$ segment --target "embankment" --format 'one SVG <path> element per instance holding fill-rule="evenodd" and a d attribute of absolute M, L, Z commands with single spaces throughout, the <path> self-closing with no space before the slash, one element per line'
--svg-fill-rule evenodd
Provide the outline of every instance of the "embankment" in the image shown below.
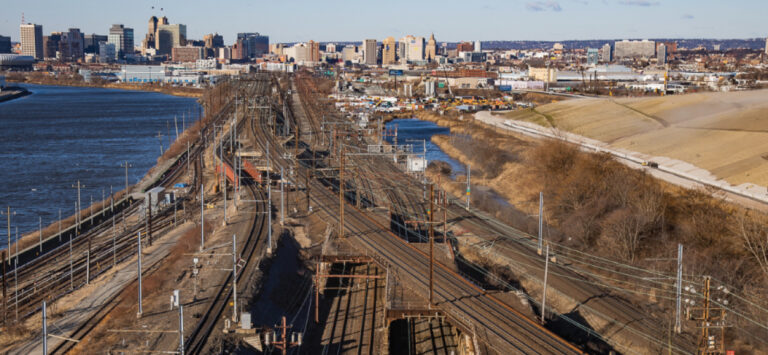
<path fill-rule="evenodd" d="M 20 87 L 5 87 L 0 94 L 0 103 L 8 101 L 22 97 L 31 94 L 28 90 Z"/>
<path fill-rule="evenodd" d="M 643 171 L 627 167 L 606 154 L 584 152 L 572 145 L 554 140 L 537 139 L 490 127 L 466 115 L 441 115 L 424 111 L 414 114 L 418 118 L 451 128 L 451 136 L 433 136 L 432 141 L 451 157 L 472 167 L 472 184 L 492 188 L 515 208 L 530 216 L 538 215 L 538 197 L 540 190 L 544 195 L 544 219 L 551 228 L 546 240 L 600 257 L 641 268 L 674 274 L 674 265 L 653 262 L 669 256 L 679 243 L 685 246 L 684 268 L 700 275 L 709 275 L 733 287 L 736 293 L 763 307 L 768 305 L 761 290 L 768 284 L 768 269 L 761 271 L 759 255 L 749 250 L 744 240 L 752 240 L 768 227 L 768 217 L 756 211 L 750 211 L 712 196 L 708 191 L 684 189 L 656 179 Z M 649 304 L 674 313 L 672 302 L 639 292 L 630 285 L 624 287 L 637 294 L 637 304 Z M 523 231 L 534 232 L 529 219 L 500 218 L 505 222 Z M 476 207 L 499 217 L 499 208 L 473 196 L 472 202 Z M 763 330 L 753 326 L 743 319 L 734 319 L 740 332 L 761 334 Z M 737 336 L 746 350 L 754 350 L 755 343 L 746 336 Z M 456 196 L 461 196 L 462 189 L 445 183 L 443 187 Z M 758 310 L 753 316 L 765 321 L 768 315 Z M 442 182 L 450 179 L 448 174 L 442 174 Z"/>
<path fill-rule="evenodd" d="M 145 84 L 112 83 L 108 82 L 85 82 L 81 80 L 59 80 L 47 77 L 31 77 L 25 76 L 23 77 L 6 78 L 8 82 L 23 83 L 41 85 L 70 86 L 77 87 L 82 87 L 105 88 L 140 91 L 151 92 L 156 92 L 173 96 L 193 98 L 201 98 L 205 90 L 199 88 L 179 87 L 163 85 Z"/>

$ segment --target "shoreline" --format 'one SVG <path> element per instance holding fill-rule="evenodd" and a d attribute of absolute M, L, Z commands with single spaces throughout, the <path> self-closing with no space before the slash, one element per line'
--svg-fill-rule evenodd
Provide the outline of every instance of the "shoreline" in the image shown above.
<path fill-rule="evenodd" d="M 13 86 L 15 87 L 8 87 L 1 92 L 0 93 L 0 103 L 6 102 L 26 96 L 33 93 L 25 88 Z"/>
<path fill-rule="evenodd" d="M 26 80 L 22 81 L 14 80 L 10 80 L 6 77 L 6 81 L 10 83 L 56 86 L 79 87 L 114 89 L 149 92 L 154 92 L 179 97 L 201 99 L 205 89 L 195 89 L 174 87 L 131 84 L 109 83 L 100 84 L 98 83 L 74 82 L 62 82 L 42 80 Z"/>

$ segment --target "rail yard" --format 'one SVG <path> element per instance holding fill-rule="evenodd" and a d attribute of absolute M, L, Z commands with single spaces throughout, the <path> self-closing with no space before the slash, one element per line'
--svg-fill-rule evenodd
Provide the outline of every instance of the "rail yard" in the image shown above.
<path fill-rule="evenodd" d="M 4 273 L 4 319 L 6 327 L 25 328 L 1 350 L 11 353 L 122 353 L 143 352 L 190 353 L 337 353 L 544 354 L 692 352 L 696 340 L 685 336 L 667 339 L 667 329 L 657 316 L 605 291 L 605 286 L 578 268 L 579 256 L 564 250 L 543 253 L 535 238 L 511 227 L 468 204 L 466 196 L 453 196 L 407 165 L 415 155 L 409 146 L 389 146 L 382 138 L 394 132 L 367 128 L 331 109 L 316 86 L 319 79 L 306 72 L 293 75 L 256 73 L 219 83 L 217 111 L 201 124 L 199 138 L 171 160 L 155 177 L 75 226 L 12 255 Z M 495 244 L 496 257 L 530 280 L 542 283 L 547 305 L 541 304 L 542 289 L 522 286 L 475 263 L 462 250 L 479 249 Z M 91 283 L 113 291 L 91 307 L 71 310 L 71 297 L 86 297 Z M 111 282 L 110 275 L 132 271 L 130 282 Z M 162 204 L 150 191 L 177 192 Z M 42 320 L 46 308 L 68 310 Z M 153 282 L 142 287 L 142 277 Z M 560 313 L 564 304 L 573 309 Z"/>

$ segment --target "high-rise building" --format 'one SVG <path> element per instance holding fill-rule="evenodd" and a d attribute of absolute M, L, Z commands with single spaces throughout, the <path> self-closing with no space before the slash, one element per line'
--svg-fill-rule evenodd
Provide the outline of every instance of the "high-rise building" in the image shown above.
<path fill-rule="evenodd" d="M 243 40 L 246 57 L 251 58 L 261 57 L 265 54 L 269 53 L 269 36 L 262 35 L 259 33 L 237 33 L 237 39 L 241 39 Z"/>
<path fill-rule="evenodd" d="M 599 58 L 599 54 L 598 49 L 594 48 L 588 48 L 587 51 L 587 65 L 594 66 L 598 65 Z"/>
<path fill-rule="evenodd" d="M 155 48 L 156 40 L 156 36 L 159 23 L 159 19 L 155 16 L 151 16 L 148 22 L 148 28 L 146 36 L 142 43 L 142 53 L 146 52 L 146 50 L 151 48 Z"/>
<path fill-rule="evenodd" d="M 417 37 L 409 36 L 408 40 L 406 43 L 406 57 L 407 61 L 423 61 L 424 59 L 425 40 L 424 37 Z"/>
<path fill-rule="evenodd" d="M 118 54 L 117 47 L 114 43 L 105 41 L 101 41 L 99 44 L 99 58 L 100 62 L 105 63 L 111 62 L 116 59 Z"/>
<path fill-rule="evenodd" d="M 398 59 L 399 58 L 400 63 L 406 63 L 407 61 L 407 50 L 409 37 L 410 38 L 414 37 L 412 36 L 407 36 L 405 37 L 400 39 L 397 44 L 397 50 L 396 50 Z"/>
<path fill-rule="evenodd" d="M 132 28 L 125 27 L 123 24 L 113 24 L 109 31 L 108 42 L 115 45 L 116 58 L 123 58 L 127 54 L 132 54 L 134 51 L 134 33 Z"/>
<path fill-rule="evenodd" d="M 224 45 L 223 36 L 222 36 L 217 33 L 215 34 L 208 34 L 204 36 L 205 47 L 208 48 L 217 48 L 224 47 Z"/>
<path fill-rule="evenodd" d="M 480 40 L 476 40 L 474 43 L 474 52 L 482 52 L 482 47 L 481 42 Z"/>
<path fill-rule="evenodd" d="M 83 36 L 79 29 L 71 28 L 68 31 L 61 34 L 61 39 L 59 43 L 59 50 L 62 60 L 67 61 L 75 61 L 84 57 Z"/>
<path fill-rule="evenodd" d="M 659 65 L 663 65 L 667 63 L 667 49 L 666 45 L 662 43 L 662 44 L 657 47 L 657 52 L 656 54 L 657 58 L 657 62 Z"/>
<path fill-rule="evenodd" d="M 186 46 L 187 42 L 187 32 L 186 25 L 182 24 L 159 24 L 156 37 L 156 44 L 157 54 L 171 56 L 173 47 L 179 47 Z"/>
<path fill-rule="evenodd" d="M 396 53 L 397 49 L 396 46 L 396 42 L 394 38 L 390 36 L 383 40 L 382 45 L 382 64 L 387 65 L 396 64 Z"/>
<path fill-rule="evenodd" d="M 612 49 L 610 44 L 608 43 L 607 43 L 602 46 L 600 53 L 600 61 L 607 63 L 611 62 L 613 58 L 612 57 Z"/>
<path fill-rule="evenodd" d="M 363 46 L 364 64 L 371 66 L 375 66 L 377 63 L 377 41 L 374 39 L 365 39 L 363 42 Z"/>
<path fill-rule="evenodd" d="M 246 42 L 243 38 L 238 38 L 235 42 L 232 47 L 231 54 L 231 60 L 242 60 L 247 58 L 247 53 Z"/>
<path fill-rule="evenodd" d="M 11 53 L 11 38 L 8 36 L 0 36 L 0 53 Z"/>
<path fill-rule="evenodd" d="M 308 43 L 309 57 L 309 61 L 312 62 L 319 62 L 320 60 L 319 43 L 315 42 L 311 39 Z"/>
<path fill-rule="evenodd" d="M 44 54 L 43 45 L 42 25 L 30 24 L 20 24 L 21 44 L 21 55 L 31 56 L 36 59 L 42 59 Z"/>
<path fill-rule="evenodd" d="M 325 52 L 328 53 L 335 53 L 336 51 L 336 45 L 333 43 L 327 43 L 325 49 L 326 47 Z"/>
<path fill-rule="evenodd" d="M 48 59 L 56 59 L 59 51 L 59 46 L 62 36 L 62 32 L 53 32 L 47 36 L 43 36 L 43 58 Z"/>
<path fill-rule="evenodd" d="M 655 56 L 656 45 L 654 41 L 645 40 L 639 41 L 622 40 L 614 43 L 614 58 L 650 58 Z"/>
<path fill-rule="evenodd" d="M 343 61 L 352 61 L 356 60 L 359 56 L 358 52 L 357 54 L 357 49 L 355 45 L 346 45 L 342 50 L 341 52 Z"/>
<path fill-rule="evenodd" d="M 462 42 L 457 44 L 457 52 L 470 52 L 474 51 L 474 47 L 473 43 L 469 42 Z"/>
<path fill-rule="evenodd" d="M 427 42 L 425 49 L 425 59 L 428 61 L 432 61 L 434 60 L 437 53 L 437 44 L 435 39 L 434 34 L 432 34 Z"/>
<path fill-rule="evenodd" d="M 99 53 L 99 42 L 105 42 L 108 40 L 108 36 L 104 35 L 91 34 L 89 35 L 84 35 L 84 44 L 83 42 L 84 53 Z"/>
<path fill-rule="evenodd" d="M 768 38 L 766 38 L 766 40 L 765 53 L 768 54 Z"/>

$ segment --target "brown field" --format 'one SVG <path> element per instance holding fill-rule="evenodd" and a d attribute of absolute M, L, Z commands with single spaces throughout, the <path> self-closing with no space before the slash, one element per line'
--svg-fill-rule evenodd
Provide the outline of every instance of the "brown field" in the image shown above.
<path fill-rule="evenodd" d="M 655 156 L 663 156 L 688 162 L 706 170 L 734 185 L 749 183 L 764 186 L 768 185 L 768 90 L 726 93 L 703 93 L 674 96 L 646 98 L 599 99 L 568 100 L 506 114 L 508 118 L 532 122 L 545 126 L 551 126 L 605 142 L 613 146 Z"/>

